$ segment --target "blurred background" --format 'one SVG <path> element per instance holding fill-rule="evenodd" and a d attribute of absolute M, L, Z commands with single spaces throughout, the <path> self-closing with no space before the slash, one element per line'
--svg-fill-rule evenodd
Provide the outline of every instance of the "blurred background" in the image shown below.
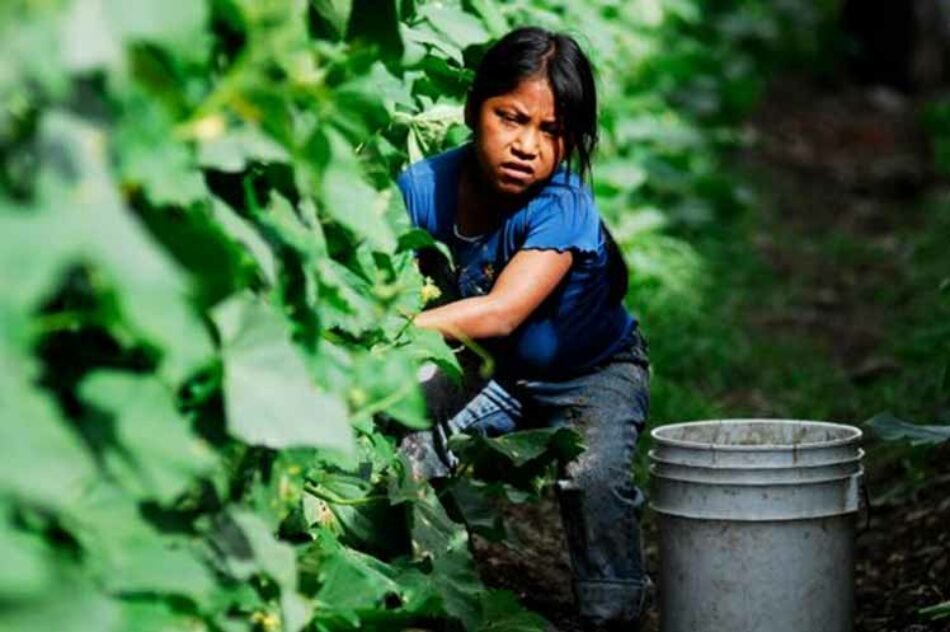
<path fill-rule="evenodd" d="M 580 630 L 571 613 L 568 565 L 552 497 L 535 487 L 536 502 L 487 484 L 475 491 L 504 498 L 514 545 L 489 541 L 495 521 L 483 514 L 471 547 L 431 493 L 405 487 L 392 438 L 427 421 L 414 375 L 427 358 L 450 370 L 454 363 L 446 345 L 405 325 L 433 294 L 412 263 L 410 249 L 437 245 L 409 227 L 392 179 L 406 164 L 466 140 L 460 109 L 473 68 L 488 44 L 515 25 L 536 24 L 575 35 L 597 66 L 602 138 L 592 184 L 599 209 L 621 245 L 631 272 L 627 304 L 641 321 L 654 363 L 652 425 L 710 418 L 771 417 L 837 421 L 865 429 L 870 507 L 859 541 L 857 632 L 934 632 L 950 629 L 950 55 L 950 3 L 945 0 L 444 0 L 8 0 L 0 6 L 0 532 L 0 627 L 16 630 L 269 630 L 432 629 L 545 629 L 523 605 L 565 630 Z M 642 437 L 635 472 L 646 487 L 647 436 Z M 656 570 L 654 521 L 647 512 L 648 564 Z"/>

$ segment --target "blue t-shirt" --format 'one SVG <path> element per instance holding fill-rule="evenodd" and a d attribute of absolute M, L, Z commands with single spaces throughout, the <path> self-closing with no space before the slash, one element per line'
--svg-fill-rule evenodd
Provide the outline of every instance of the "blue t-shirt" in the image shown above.
<path fill-rule="evenodd" d="M 637 322 L 621 303 L 610 303 L 606 245 L 600 218 L 590 191 L 576 175 L 560 167 L 541 190 L 522 207 L 507 215 L 497 228 L 472 243 L 458 238 L 454 232 L 459 178 L 464 154 L 472 148 L 470 143 L 412 164 L 401 173 L 397 180 L 413 225 L 425 229 L 449 247 L 457 265 L 459 292 L 462 297 L 488 294 L 501 270 L 519 250 L 536 249 L 571 250 L 574 256 L 571 268 L 559 285 L 517 329 L 508 336 L 478 341 L 495 357 L 498 374 L 515 379 L 554 379 L 577 374 L 607 358 L 620 348 Z"/>

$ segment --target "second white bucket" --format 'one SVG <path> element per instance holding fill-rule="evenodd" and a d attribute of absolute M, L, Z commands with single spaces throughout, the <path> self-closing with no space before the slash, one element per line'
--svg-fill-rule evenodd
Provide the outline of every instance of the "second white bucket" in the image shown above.
<path fill-rule="evenodd" d="M 739 419 L 685 423 L 659 427 L 651 431 L 654 447 L 650 452 L 652 483 L 651 507 L 657 514 L 660 549 L 660 615 L 662 632 L 851 632 L 853 618 L 855 532 L 862 472 L 861 430 L 853 426 L 811 421 L 756 419 Z"/>

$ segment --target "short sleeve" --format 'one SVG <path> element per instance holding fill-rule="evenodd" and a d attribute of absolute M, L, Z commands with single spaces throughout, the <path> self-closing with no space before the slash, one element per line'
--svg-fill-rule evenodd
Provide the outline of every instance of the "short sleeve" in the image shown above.
<path fill-rule="evenodd" d="M 396 183 L 401 193 L 412 224 L 415 227 L 429 228 L 419 220 L 422 213 L 420 196 L 418 190 L 417 178 L 412 167 L 409 167 L 401 172 L 397 178 Z"/>
<path fill-rule="evenodd" d="M 581 253 L 598 253 L 600 246 L 600 220 L 590 194 L 586 189 L 574 187 L 560 187 L 556 190 L 544 193 L 529 204 L 526 216 L 526 235 L 521 248 L 542 250 L 551 249 L 561 252 L 572 250 Z"/>

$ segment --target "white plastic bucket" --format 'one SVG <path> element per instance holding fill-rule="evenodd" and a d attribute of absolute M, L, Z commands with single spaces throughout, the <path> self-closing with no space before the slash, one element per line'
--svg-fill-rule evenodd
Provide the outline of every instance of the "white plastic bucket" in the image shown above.
<path fill-rule="evenodd" d="M 853 426 L 810 421 L 754 419 L 695 422 L 663 426 L 651 431 L 654 447 L 650 452 L 652 482 L 651 507 L 657 513 L 660 550 L 660 615 L 662 632 L 851 632 L 853 619 L 855 527 L 862 473 L 861 430 Z"/>

